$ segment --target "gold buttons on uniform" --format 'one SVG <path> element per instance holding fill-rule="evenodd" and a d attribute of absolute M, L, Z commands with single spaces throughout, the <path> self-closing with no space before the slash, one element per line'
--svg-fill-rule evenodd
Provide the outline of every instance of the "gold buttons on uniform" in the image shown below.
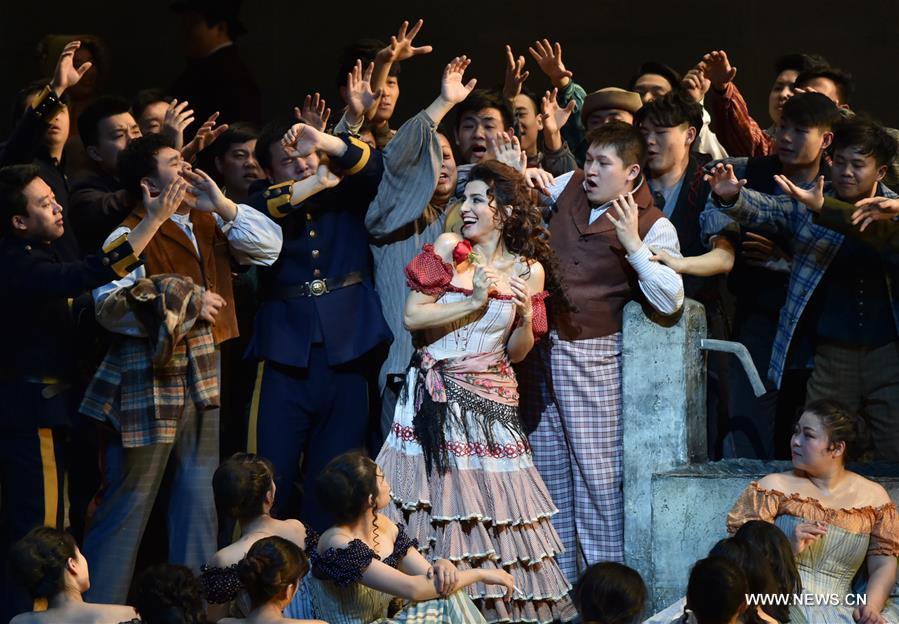
<path fill-rule="evenodd" d="M 317 234 L 315 230 L 310 230 L 309 232 L 309 236 L 310 238 L 314 238 L 318 235 Z"/>
<path fill-rule="evenodd" d="M 310 212 L 309 214 L 308 211 L 305 215 L 306 219 L 310 221 L 312 220 L 312 216 Z"/>
<path fill-rule="evenodd" d="M 320 254 L 320 252 L 318 249 L 314 249 L 313 251 L 312 249 L 312 257 L 314 258 L 318 258 Z"/>
<path fill-rule="evenodd" d="M 318 278 L 321 274 L 321 272 L 319 269 L 315 269 L 313 272 L 314 277 Z"/>

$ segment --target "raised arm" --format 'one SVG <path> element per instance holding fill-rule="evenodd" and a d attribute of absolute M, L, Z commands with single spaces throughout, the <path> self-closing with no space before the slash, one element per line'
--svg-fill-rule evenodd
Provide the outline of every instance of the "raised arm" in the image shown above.
<path fill-rule="evenodd" d="M 883 253 L 899 251 L 899 223 L 895 220 L 899 210 L 899 200 L 880 196 L 863 199 L 854 205 L 832 197 L 825 197 L 819 210 L 815 212 L 813 219 L 816 224 L 854 238 L 872 247 L 879 252 Z"/>
<path fill-rule="evenodd" d="M 544 288 L 545 274 L 543 266 L 535 261 L 530 265 L 527 280 L 514 274 L 510 278 L 510 285 L 516 310 L 517 324 L 507 342 L 507 351 L 510 361 L 514 363 L 522 361 L 532 349 L 535 343 L 534 326 L 534 320 L 533 295 L 542 292 Z"/>
<path fill-rule="evenodd" d="M 615 227 L 619 240 L 627 253 L 627 259 L 638 275 L 639 287 L 651 305 L 660 313 L 666 315 L 674 314 L 683 304 L 684 296 L 683 279 L 670 267 L 651 261 L 651 249 L 667 252 L 670 256 L 681 257 L 678 238 L 673 225 L 667 219 L 661 218 L 657 220 L 646 234 L 645 240 L 640 239 L 638 225 L 638 208 L 630 193 L 613 201 L 607 216 Z"/>
<path fill-rule="evenodd" d="M 746 179 L 737 179 L 732 164 L 717 163 L 705 177 L 713 190 L 708 201 L 710 207 L 716 207 L 742 224 L 752 226 L 766 225 L 775 227 L 779 231 L 786 232 L 791 230 L 791 224 L 798 210 L 798 203 L 790 197 L 768 195 L 746 188 Z"/>
<path fill-rule="evenodd" d="M 585 129 L 580 118 L 580 114 L 586 94 L 585 90 L 579 85 L 573 81 L 573 73 L 567 69 L 563 61 L 563 51 L 560 42 L 553 43 L 546 39 L 535 41 L 528 51 L 556 90 L 558 88 L 558 100 L 563 107 L 574 101 L 573 114 L 562 129 L 562 134 L 570 146 L 576 147 L 583 140 Z"/>
<path fill-rule="evenodd" d="M 377 195 L 369 206 L 365 220 L 366 228 L 375 239 L 386 236 L 419 218 L 433 195 L 437 182 L 443 157 L 442 150 L 436 128 L 448 112 L 459 102 L 463 101 L 476 86 L 476 78 L 463 83 L 463 75 L 470 62 L 466 56 L 454 58 L 444 69 L 440 94 L 425 110 L 402 125 L 383 153 L 384 172 L 378 187 Z"/>
<path fill-rule="evenodd" d="M 444 326 L 464 318 L 485 308 L 487 304 L 489 288 L 495 283 L 497 277 L 492 270 L 476 265 L 471 295 L 460 301 L 449 303 L 438 303 L 438 295 L 412 290 L 407 298 L 404 313 L 404 326 L 411 331 Z M 447 233 L 441 235 L 434 244 L 434 252 L 447 264 L 453 262 L 453 250 L 462 239 L 458 234 Z M 449 275 L 445 278 L 449 281 Z"/>
<path fill-rule="evenodd" d="M 698 66 L 702 68 L 711 85 L 710 111 L 714 130 L 721 144 L 731 156 L 761 156 L 769 154 L 773 146 L 773 139 L 767 135 L 749 113 L 745 100 L 733 81 L 737 71 L 736 67 L 732 66 L 725 51 L 720 50 L 707 53 Z"/>
<path fill-rule="evenodd" d="M 396 35 L 391 37 L 389 45 L 377 53 L 374 63 L 374 71 L 372 77 L 372 87 L 374 92 L 380 94 L 386 86 L 390 69 L 393 63 L 429 53 L 434 49 L 429 45 L 414 47 L 413 42 L 423 25 L 423 20 L 419 19 L 410 30 L 408 20 L 402 23 Z M 372 107 L 367 110 L 368 118 L 372 117 L 379 100 L 379 96 Z"/>
<path fill-rule="evenodd" d="M 577 169 L 577 162 L 567 143 L 562 139 L 562 129 L 568 124 L 572 114 L 576 108 L 575 100 L 570 100 L 565 107 L 561 107 L 558 102 L 558 89 L 554 87 L 552 91 L 547 91 L 542 99 L 541 108 L 541 117 L 543 125 L 544 149 L 544 168 L 555 176 L 561 175 Z"/>
<path fill-rule="evenodd" d="M 28 163 L 32 161 L 38 148 L 42 143 L 44 134 L 50 123 L 64 107 L 60 98 L 67 89 L 77 84 L 93 64 L 87 61 L 77 68 L 74 67 L 74 55 L 81 44 L 79 40 L 67 43 L 59 57 L 51 82 L 34 99 L 30 106 L 19 120 L 0 153 L 0 166 Z"/>
<path fill-rule="evenodd" d="M 270 266 L 278 259 L 283 242 L 283 235 L 279 225 L 246 205 L 239 205 L 225 197 L 218 185 L 203 171 L 196 169 L 192 171 L 183 171 L 182 176 L 191 184 L 191 193 L 189 202 L 193 210 L 213 213 L 218 226 L 226 236 L 232 255 L 237 262 L 244 265 L 250 264 Z"/>

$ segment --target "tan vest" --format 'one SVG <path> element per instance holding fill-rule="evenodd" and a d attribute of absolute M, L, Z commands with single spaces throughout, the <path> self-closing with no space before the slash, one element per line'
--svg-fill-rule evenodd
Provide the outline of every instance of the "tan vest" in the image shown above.
<path fill-rule="evenodd" d="M 605 214 L 589 224 L 591 208 L 583 187 L 584 171 L 576 170 L 558 199 L 555 212 L 549 223 L 551 245 L 559 261 L 566 293 L 577 311 L 554 313 L 553 320 L 561 338 L 568 340 L 577 340 L 608 336 L 621 331 L 623 308 L 630 300 L 643 300 L 636 273 L 626 258 L 626 253 L 617 236 L 614 226 Z M 652 205 L 652 198 L 645 180 L 633 195 L 639 208 L 638 225 L 639 234 L 642 239 L 655 222 L 664 215 Z"/>
<path fill-rule="evenodd" d="M 217 226 L 214 216 L 209 213 L 194 211 L 189 214 L 200 253 L 199 257 L 190 239 L 174 221 L 167 219 L 144 250 L 145 266 L 148 275 L 172 273 L 189 277 L 197 284 L 223 297 L 228 304 L 218 313 L 213 330 L 213 335 L 216 345 L 239 335 L 236 316 L 232 282 L 230 249 L 226 236 Z M 133 229 L 143 217 L 144 211 L 140 208 L 134 211 L 124 220 L 123 225 Z"/>

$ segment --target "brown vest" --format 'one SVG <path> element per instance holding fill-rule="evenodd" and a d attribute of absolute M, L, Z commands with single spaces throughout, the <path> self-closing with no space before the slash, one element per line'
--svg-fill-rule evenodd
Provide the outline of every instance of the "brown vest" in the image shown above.
<path fill-rule="evenodd" d="M 559 261 L 566 293 L 577 311 L 554 313 L 553 317 L 557 331 L 563 340 L 576 340 L 608 336 L 622 330 L 623 308 L 629 301 L 642 298 L 636 273 L 626 258 L 626 253 L 617 236 L 614 226 L 605 213 L 590 225 L 589 220 L 591 208 L 583 186 L 584 172 L 577 169 L 558 199 L 555 212 L 549 223 L 551 245 Z M 645 180 L 633 195 L 639 209 L 638 224 L 639 235 L 643 238 L 655 222 L 664 215 L 652 205 L 652 198 Z"/>
<path fill-rule="evenodd" d="M 167 219 L 144 250 L 145 266 L 148 275 L 172 273 L 189 277 L 197 284 L 223 297 L 228 304 L 218 313 L 213 330 L 214 341 L 218 344 L 239 335 L 235 310 L 232 282 L 230 249 L 226 236 L 217 226 L 214 216 L 209 213 L 192 211 L 190 217 L 200 253 L 199 258 L 191 240 L 173 220 Z M 133 229 L 144 216 L 143 208 L 137 208 L 124 220 L 123 225 Z"/>

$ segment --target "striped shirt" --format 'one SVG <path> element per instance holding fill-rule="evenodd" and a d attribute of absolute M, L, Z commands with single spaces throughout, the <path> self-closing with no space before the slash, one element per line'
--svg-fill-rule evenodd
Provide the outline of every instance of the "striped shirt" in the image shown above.
<path fill-rule="evenodd" d="M 430 203 L 435 190 L 442 163 L 442 153 L 435 125 L 426 112 L 422 111 L 401 126 L 383 153 L 384 172 L 375 197 L 369 206 L 364 222 L 370 235 L 370 246 L 374 261 L 376 288 L 379 294 L 385 319 L 395 337 L 379 377 L 382 391 L 388 375 L 403 375 L 407 369 L 413 352 L 411 335 L 403 326 L 403 313 L 408 292 L 403 268 L 421 251 L 424 244 L 433 243 L 444 230 L 444 224 L 449 207 L 437 207 Z"/>

